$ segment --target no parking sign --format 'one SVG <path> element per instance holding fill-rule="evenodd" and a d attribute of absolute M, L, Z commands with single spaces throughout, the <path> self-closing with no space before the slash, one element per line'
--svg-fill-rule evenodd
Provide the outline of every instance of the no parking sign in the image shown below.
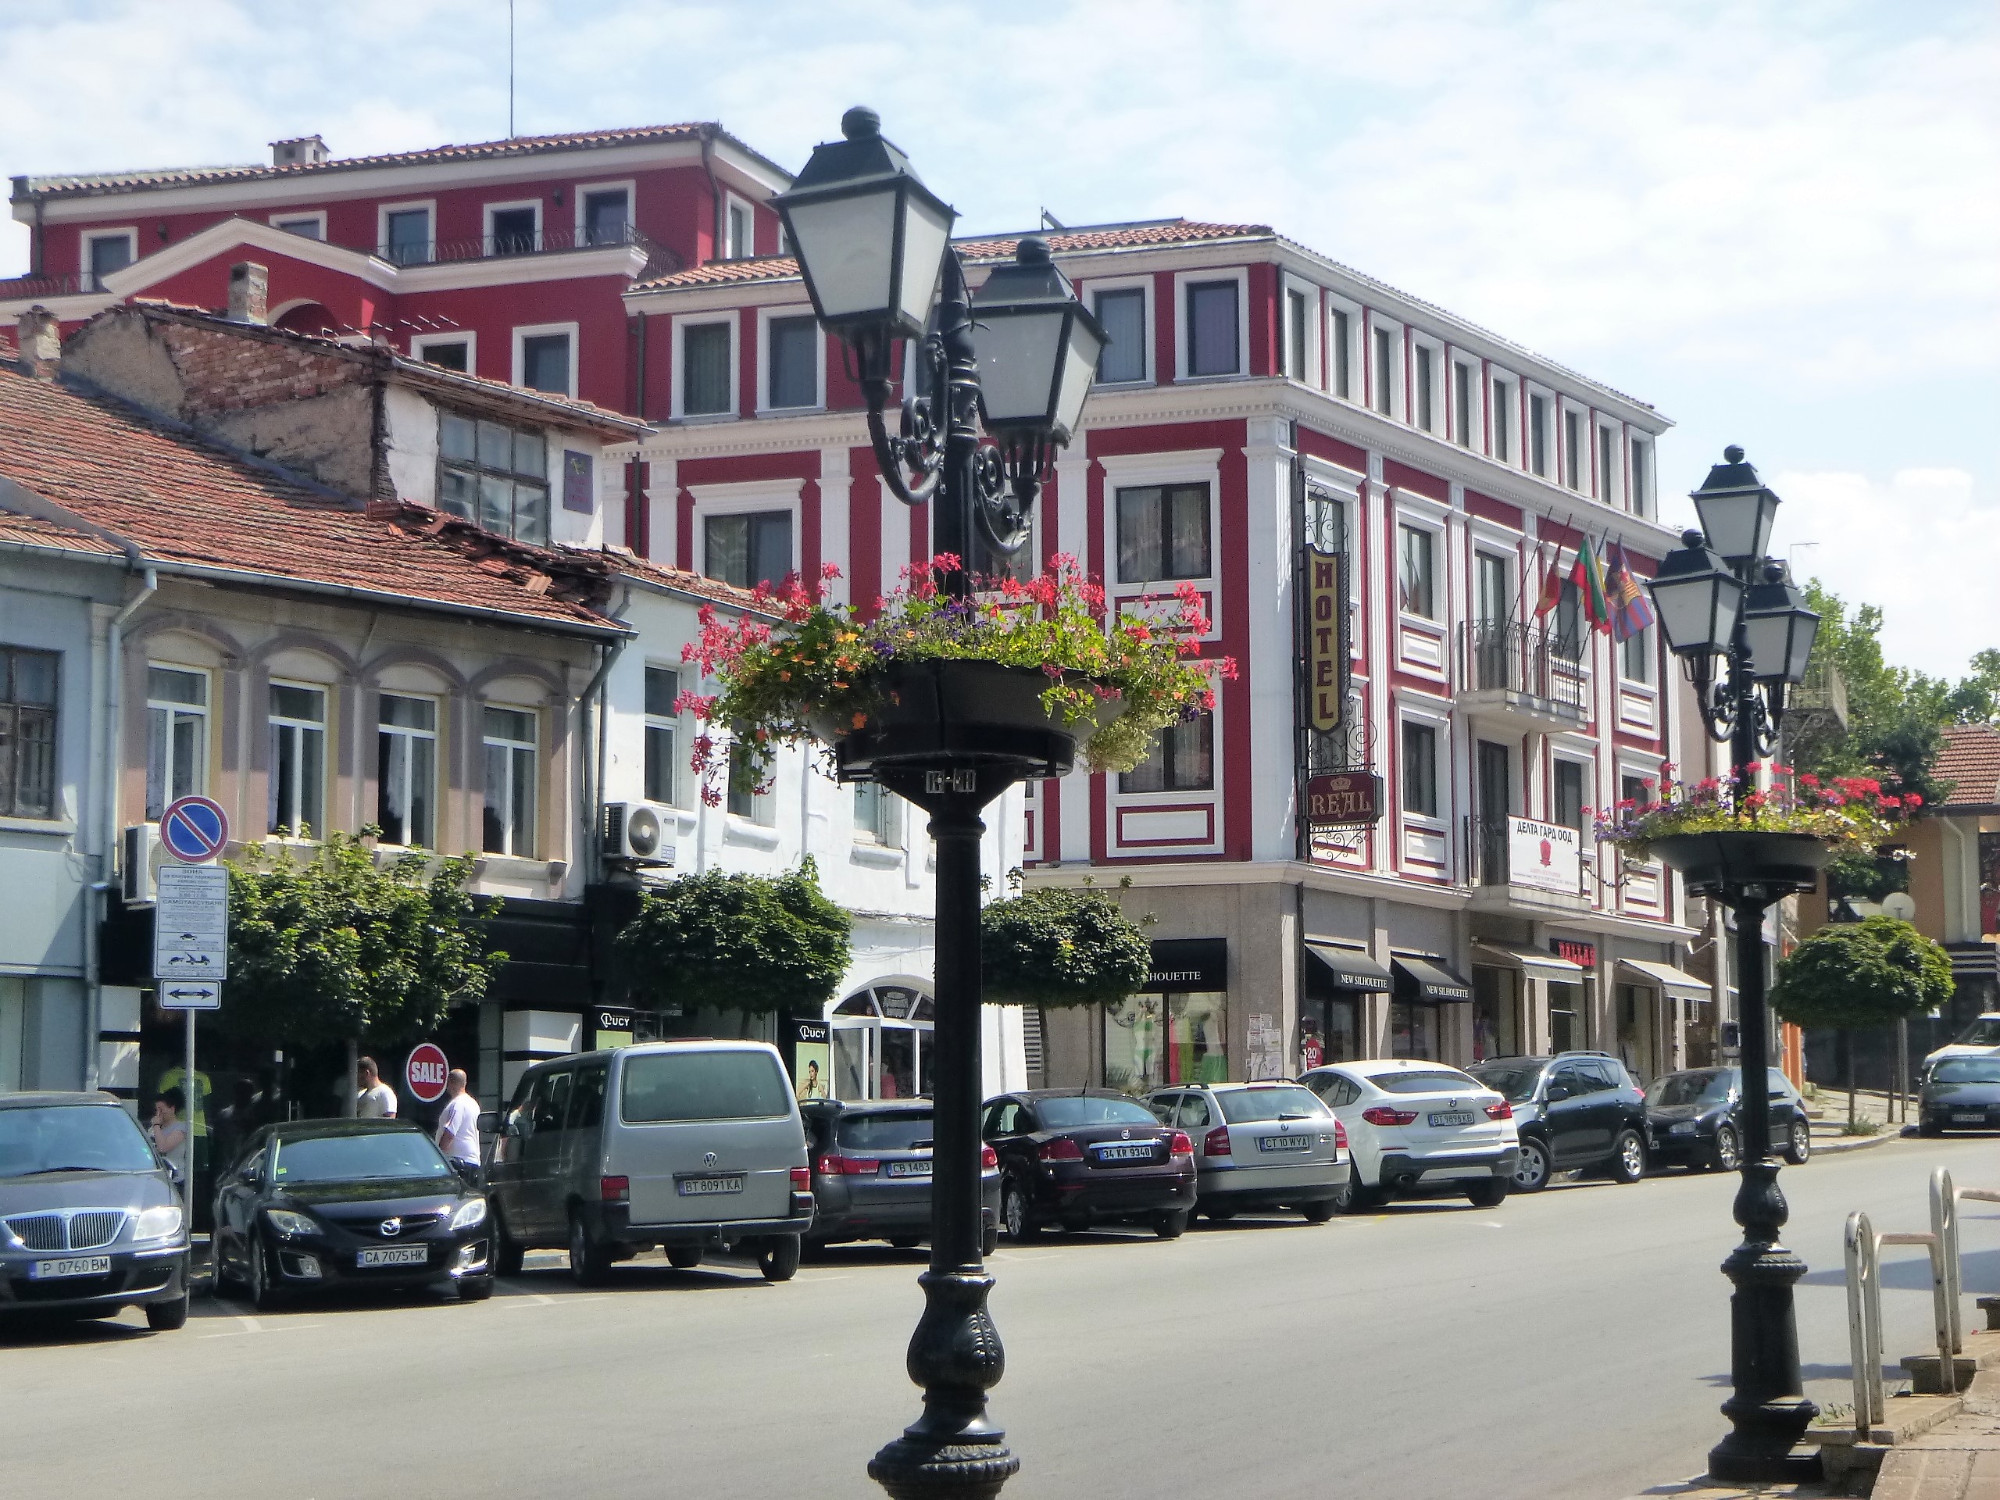
<path fill-rule="evenodd" d="M 173 858 L 184 863 L 202 863 L 216 858 L 228 842 L 228 819 L 225 811 L 218 803 L 204 796 L 187 796 L 174 801 L 162 815 L 159 826 L 162 845 Z"/>

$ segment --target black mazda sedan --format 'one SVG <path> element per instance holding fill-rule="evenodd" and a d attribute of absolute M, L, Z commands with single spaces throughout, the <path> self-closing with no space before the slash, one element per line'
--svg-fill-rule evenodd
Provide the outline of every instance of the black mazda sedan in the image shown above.
<path fill-rule="evenodd" d="M 2000 1058 L 1962 1055 L 1942 1057 L 1932 1066 L 1919 1090 L 1918 1123 L 1921 1135 L 1938 1136 L 1950 1129 L 2000 1129 Z"/>
<path fill-rule="evenodd" d="M 486 1299 L 493 1291 L 486 1196 L 453 1166 L 416 1124 L 402 1120 L 304 1120 L 264 1127 L 249 1137 L 235 1166 L 220 1180 L 215 1203 L 213 1256 L 218 1284 L 241 1285 L 259 1310 L 275 1306 L 289 1291 L 455 1285 L 463 1300 Z"/>
<path fill-rule="evenodd" d="M 1027 1240 L 1051 1223 L 1076 1231 L 1104 1221 L 1137 1221 L 1149 1224 L 1161 1238 L 1176 1238 L 1186 1230 L 1196 1198 L 1196 1169 L 1191 1138 L 1185 1132 L 1164 1126 L 1144 1104 L 1120 1092 L 1093 1089 L 1023 1091 L 988 1100 L 983 1119 L 983 1138 L 996 1150 L 1002 1174 L 1002 1220 L 1010 1239 Z"/>

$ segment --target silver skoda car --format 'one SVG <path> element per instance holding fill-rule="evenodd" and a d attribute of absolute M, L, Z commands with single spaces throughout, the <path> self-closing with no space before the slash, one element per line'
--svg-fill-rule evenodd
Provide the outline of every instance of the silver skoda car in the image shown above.
<path fill-rule="evenodd" d="M 1254 1082 L 1161 1088 L 1145 1101 L 1162 1122 L 1186 1133 L 1195 1147 L 1197 1171 L 1197 1209 L 1214 1222 L 1229 1219 L 1238 1212 L 1282 1208 L 1297 1211 L 1313 1224 L 1332 1218 L 1352 1168 L 1343 1125 L 1312 1090 L 1291 1082 Z"/>

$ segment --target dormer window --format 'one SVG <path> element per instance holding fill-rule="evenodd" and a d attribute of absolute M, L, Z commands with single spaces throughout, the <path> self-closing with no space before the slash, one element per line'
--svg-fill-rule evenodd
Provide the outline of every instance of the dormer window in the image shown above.
<path fill-rule="evenodd" d="M 547 544 L 549 529 L 549 489 L 546 439 L 540 432 L 447 411 L 440 411 L 438 509 L 515 540 L 538 546 Z"/>

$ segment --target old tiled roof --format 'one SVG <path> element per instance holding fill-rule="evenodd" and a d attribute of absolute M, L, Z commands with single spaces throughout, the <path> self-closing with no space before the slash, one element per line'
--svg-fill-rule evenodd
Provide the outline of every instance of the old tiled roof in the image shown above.
<path fill-rule="evenodd" d="M 72 551 L 117 557 L 123 556 L 122 549 L 110 541 L 82 530 L 43 518 L 0 511 L 0 544 Z M 4 493 L 0 493 L 0 505 L 5 503 Z"/>
<path fill-rule="evenodd" d="M 133 542 L 149 561 L 248 575 L 245 581 L 352 589 L 365 598 L 403 598 L 417 605 L 502 613 L 543 627 L 617 629 L 599 609 L 609 590 L 608 571 L 556 551 L 518 546 L 414 504 L 362 508 L 146 419 L 121 405 L 51 382 L 0 369 L 0 475 L 85 521 Z M 5 525 L 54 546 L 54 535 L 13 516 Z"/>
<path fill-rule="evenodd" d="M 789 174 L 712 121 L 523 137 L 281 166 L 258 164 L 212 166 L 26 177 L 17 180 L 27 196 L 62 197 L 126 193 L 162 187 L 315 176 L 362 169 L 402 167 L 699 139 L 705 136 L 725 142 L 789 178 Z"/>
<path fill-rule="evenodd" d="M 574 549 L 581 556 L 599 561 L 612 570 L 654 585 L 686 593 L 744 610 L 758 609 L 757 600 L 751 591 L 639 556 L 623 548 L 605 548 L 601 550 Z"/>
<path fill-rule="evenodd" d="M 1934 771 L 1937 781 L 1955 783 L 1945 800 L 1944 806 L 2000 806 L 2000 728 L 1983 725 L 1956 725 L 1946 728 L 1945 740 Z"/>
<path fill-rule="evenodd" d="M 1237 239 L 1272 238 L 1274 233 L 1268 226 L 1217 224 L 1177 219 L 1147 223 L 1106 226 L 1068 231 L 1050 231 L 1042 235 L 1055 254 L 1080 254 L 1094 251 L 1159 247 Z M 786 279 L 799 274 L 796 258 L 784 256 L 715 262 L 635 284 L 633 290 L 666 289 Z M 964 260 L 976 264 L 1012 258 L 1022 235 L 963 239 L 954 242 Z"/>

